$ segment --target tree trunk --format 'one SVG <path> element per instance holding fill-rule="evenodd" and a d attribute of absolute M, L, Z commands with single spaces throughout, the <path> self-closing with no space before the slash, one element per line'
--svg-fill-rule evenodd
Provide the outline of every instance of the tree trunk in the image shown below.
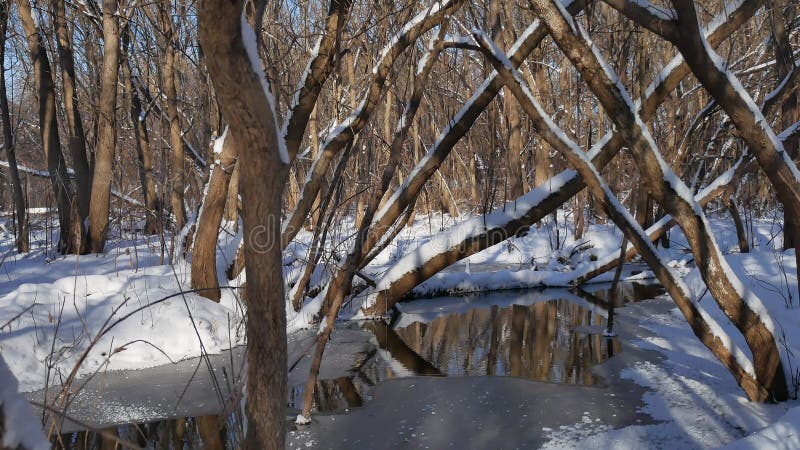
<path fill-rule="evenodd" d="M 735 200 L 732 195 L 728 195 L 723 201 L 734 223 L 736 231 L 740 253 L 749 253 L 750 250 L 746 232 Z"/>
<path fill-rule="evenodd" d="M 97 148 L 95 155 L 94 171 L 89 219 L 89 252 L 102 254 L 108 234 L 110 202 L 111 181 L 116 143 L 116 119 L 117 91 L 120 51 L 120 44 L 119 21 L 117 13 L 118 0 L 103 0 L 103 59 L 102 80 L 99 105 Z"/>
<path fill-rule="evenodd" d="M 234 230 L 238 230 L 239 206 L 239 183 L 241 168 L 238 159 L 234 167 L 228 183 L 228 189 L 224 215 L 224 220 L 228 222 L 233 222 Z"/>
<path fill-rule="evenodd" d="M 280 156 L 279 136 L 263 73 L 255 73 L 262 67 L 255 48 L 249 56 L 243 41 L 256 42 L 254 33 L 242 19 L 243 0 L 205 0 L 200 5 L 198 13 L 199 37 L 222 113 L 228 123 L 234 144 L 240 149 L 242 210 L 247 283 L 246 289 L 247 313 L 247 364 L 246 397 L 247 433 L 243 447 L 250 449 L 283 449 L 285 445 L 285 410 L 287 402 L 287 375 L 286 318 L 281 255 L 281 200 L 288 174 L 288 156 Z"/>
<path fill-rule="evenodd" d="M 51 0 L 51 10 L 57 38 L 57 46 L 63 93 L 64 112 L 67 120 L 68 142 L 76 179 L 76 188 L 75 197 L 77 202 L 81 229 L 84 221 L 89 216 L 92 176 L 86 152 L 85 136 L 78 104 L 72 45 L 72 33 L 68 28 L 64 0 Z"/>
<path fill-rule="evenodd" d="M 146 219 L 143 232 L 147 235 L 154 235 L 162 232 L 162 211 L 160 199 L 156 187 L 153 171 L 153 164 L 146 121 L 146 115 L 142 108 L 137 86 L 138 81 L 133 77 L 130 56 L 130 35 L 131 31 L 128 25 L 122 35 L 123 49 L 121 67 L 124 86 L 130 97 L 130 116 L 134 132 L 134 137 L 137 152 L 139 176 L 145 204 Z"/>
<path fill-rule="evenodd" d="M 759 401 L 776 400 L 785 400 L 788 394 L 785 376 L 776 340 L 768 324 L 769 319 L 758 314 L 742 297 L 748 293 L 738 291 L 737 287 L 741 283 L 730 272 L 699 206 L 693 199 L 681 195 L 688 189 L 663 162 L 645 126 L 629 101 L 629 94 L 625 92 L 613 74 L 600 60 L 585 37 L 569 26 L 568 20 L 550 0 L 534 0 L 531 5 L 550 31 L 554 41 L 579 71 L 606 112 L 623 135 L 631 150 L 646 186 L 654 197 L 675 219 L 686 235 L 704 281 L 721 309 L 742 333 L 753 355 L 757 379 L 770 393 L 771 398 L 760 398 Z M 696 62 L 697 54 L 687 56 L 687 52 L 682 50 L 689 64 Z M 752 149 L 755 154 L 764 153 L 763 146 L 761 150 Z M 778 190 L 785 185 L 779 184 Z"/>
<path fill-rule="evenodd" d="M 162 83 L 167 105 L 167 116 L 169 124 L 170 138 L 170 145 L 172 150 L 171 195 L 171 202 L 172 210 L 175 220 L 175 230 L 181 230 L 186 223 L 186 213 L 184 200 L 185 180 L 185 174 L 182 133 L 178 106 L 176 82 L 176 54 L 175 29 L 170 12 L 171 5 L 162 3 L 159 8 L 159 16 L 164 37 L 164 43 L 165 59 Z"/>
<path fill-rule="evenodd" d="M 78 215 L 72 192 L 65 161 L 61 151 L 57 120 L 56 95 L 52 70 L 42 38 L 41 32 L 32 14 L 30 3 L 26 0 L 17 0 L 18 11 L 28 42 L 30 56 L 33 63 L 37 90 L 39 99 L 39 117 L 40 135 L 51 182 L 57 203 L 60 230 L 58 248 L 61 253 L 67 254 L 80 252 L 83 246 L 80 229 L 72 226 Z"/>
<path fill-rule="evenodd" d="M 209 179 L 198 218 L 193 244 L 191 267 L 191 276 L 192 288 L 200 290 L 198 294 L 214 301 L 219 301 L 221 296 L 217 272 L 216 257 L 216 252 L 219 229 L 224 212 L 229 183 L 238 156 L 238 152 L 233 140 L 227 138 L 228 130 L 226 130 L 214 145 L 215 157 L 218 161 L 211 165 Z"/>
<path fill-rule="evenodd" d="M 29 241 L 27 207 L 25 198 L 17 165 L 11 125 L 10 113 L 6 89 L 5 69 L 0 67 L 0 117 L 3 129 L 3 144 L 8 162 L 12 193 L 17 218 L 16 237 L 16 244 L 18 252 L 25 253 L 29 251 Z M 10 4 L 4 2 L 0 7 L 0 61 L 5 61 L 5 44 Z"/>

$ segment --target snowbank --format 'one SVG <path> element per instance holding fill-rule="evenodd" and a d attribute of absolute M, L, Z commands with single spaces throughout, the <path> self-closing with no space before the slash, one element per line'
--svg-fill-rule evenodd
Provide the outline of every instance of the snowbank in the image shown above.
<path fill-rule="evenodd" d="M 105 370 L 135 369 L 165 364 L 205 353 L 216 353 L 244 342 L 243 309 L 231 289 L 224 289 L 221 303 L 215 303 L 189 291 L 189 267 L 184 262 L 174 266 L 160 265 L 160 248 L 140 240 L 139 244 L 121 243 L 104 255 L 70 256 L 49 260 L 40 252 L 22 256 L 11 256 L 5 262 L 6 273 L 0 286 L 0 352 L 18 379 L 22 391 L 30 391 L 63 382 L 84 353 L 89 351 L 79 370 L 79 375 Z"/>
<path fill-rule="evenodd" d="M 18 386 L 17 379 L 0 356 L 0 426 L 0 433 L 2 437 L 2 448 L 14 449 L 18 448 L 34 450 L 45 450 L 50 448 L 50 444 L 45 437 L 38 421 L 33 415 L 30 405 L 24 397 L 17 392 Z"/>

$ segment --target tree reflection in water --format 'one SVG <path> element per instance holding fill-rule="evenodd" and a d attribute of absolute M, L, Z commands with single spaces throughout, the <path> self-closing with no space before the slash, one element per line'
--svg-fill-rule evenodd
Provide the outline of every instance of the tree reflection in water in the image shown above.
<path fill-rule="evenodd" d="M 654 297 L 664 292 L 658 285 L 623 283 L 614 296 L 602 288 L 591 293 L 580 291 L 570 299 L 540 301 L 525 305 L 481 306 L 451 314 L 443 314 L 412 322 L 397 320 L 403 326 L 394 328 L 384 321 L 368 321 L 357 324 L 360 328 L 371 333 L 374 339 L 357 358 L 349 374 L 340 378 L 321 380 L 316 384 L 315 411 L 325 413 L 341 412 L 364 404 L 372 387 L 385 379 L 414 376 L 509 376 L 547 382 L 592 385 L 601 381 L 591 371 L 592 367 L 619 353 L 620 345 L 616 337 L 603 337 L 609 311 L 628 302 Z M 231 414 L 166 420 L 145 424 L 127 424 L 108 429 L 104 436 L 91 432 L 81 432 L 62 435 L 63 442 L 57 446 L 73 449 L 97 449 L 114 448 L 112 435 L 150 449 L 196 448 L 219 449 L 236 447 L 235 418 Z M 304 385 L 290 388 L 288 408 L 297 409 L 301 406 Z"/>
<path fill-rule="evenodd" d="M 318 382 L 315 397 L 316 412 L 337 412 L 362 405 L 371 387 L 386 379 L 411 376 L 514 376 L 539 381 L 586 385 L 596 384 L 599 380 L 591 371 L 592 366 L 602 362 L 620 351 L 618 339 L 601 336 L 606 326 L 606 313 L 598 313 L 608 305 L 602 293 L 581 295 L 585 299 L 601 307 L 592 309 L 568 300 L 554 300 L 526 305 L 494 306 L 472 309 L 462 313 L 439 316 L 427 322 L 415 322 L 395 330 L 382 321 L 366 321 L 360 326 L 374 335 L 378 347 L 361 355 L 350 376 Z M 290 407 L 301 406 L 303 385 L 294 387 L 290 394 Z"/>

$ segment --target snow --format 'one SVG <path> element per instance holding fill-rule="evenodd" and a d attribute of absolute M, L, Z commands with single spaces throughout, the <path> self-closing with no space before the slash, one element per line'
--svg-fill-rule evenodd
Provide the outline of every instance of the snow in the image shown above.
<path fill-rule="evenodd" d="M 229 127 L 226 125 L 225 129 L 222 135 L 221 135 L 214 140 L 213 151 L 214 155 L 219 155 L 223 153 L 224 143 L 228 135 Z"/>
<path fill-rule="evenodd" d="M 668 8 L 660 7 L 649 2 L 645 0 L 628 0 L 633 4 L 645 9 L 651 14 L 660 20 L 666 21 L 670 21 L 678 18 L 674 11 Z"/>
<path fill-rule="evenodd" d="M 791 409 L 782 417 L 768 426 L 743 439 L 737 441 L 720 448 L 726 450 L 754 450 L 759 449 L 788 450 L 800 448 L 800 406 Z"/>
<path fill-rule="evenodd" d="M 376 291 L 388 288 L 392 282 L 439 254 L 441 250 L 457 245 L 467 237 L 481 234 L 492 228 L 499 228 L 511 221 L 519 218 L 550 194 L 559 190 L 565 184 L 575 176 L 575 171 L 567 170 L 556 176 L 548 183 L 533 190 L 515 201 L 516 208 L 499 208 L 487 215 L 472 218 L 464 221 L 451 228 L 446 232 L 437 234 L 433 240 L 426 245 L 421 245 L 397 262 L 377 283 Z M 365 302 L 365 306 L 371 305 L 375 300 L 374 296 Z"/>
<path fill-rule="evenodd" d="M 99 332 L 114 307 L 122 306 L 115 318 L 188 287 L 188 266 L 159 266 L 157 242 L 111 241 L 107 256 L 61 257 L 50 261 L 36 248 L 31 255 L 12 256 L 4 263 L 10 276 L 0 279 L 0 325 L 11 322 L 0 331 L 0 351 L 26 391 L 43 385 L 52 343 L 56 341 L 51 378 L 55 384 L 70 371 L 77 357 Z M 655 392 L 646 396 L 643 410 L 663 422 L 614 430 L 602 423 L 579 423 L 561 430 L 550 430 L 550 449 L 594 446 L 633 448 L 657 441 L 690 448 L 722 445 L 768 427 L 740 445 L 780 438 L 791 444 L 791 433 L 797 413 L 788 414 L 797 403 L 767 406 L 749 404 L 728 372 L 694 336 L 683 318 L 667 303 L 668 315 L 633 316 L 654 333 L 636 344 L 666 354 L 668 366 L 632 365 L 625 374 Z M 216 353 L 243 342 L 241 323 L 243 308 L 229 289 L 223 289 L 223 299 L 219 305 L 191 293 L 171 299 L 135 313 L 108 332 L 90 354 L 79 374 L 156 365 L 200 354 L 200 339 L 207 352 Z M 618 255 L 621 236 L 613 226 L 592 224 L 578 243 L 571 236 L 569 211 L 559 210 L 558 223 L 566 240 L 553 247 L 554 224 L 546 221 L 525 236 L 516 237 L 469 257 L 469 275 L 462 262 L 425 282 L 413 294 L 417 296 L 456 292 L 481 291 L 568 283 L 577 268 L 605 255 Z M 770 315 L 780 317 L 787 350 L 800 355 L 800 326 L 793 254 L 780 252 L 781 240 L 777 226 L 772 219 L 754 220 L 754 253 L 742 255 L 736 253 L 736 235 L 728 217 L 709 221 L 730 265 L 746 286 L 763 299 Z M 370 276 L 377 276 L 422 247 L 461 226 L 468 230 L 482 227 L 483 216 L 456 220 L 442 214 L 422 215 L 364 270 Z M 399 304 L 403 320 L 427 323 L 454 308 L 486 307 L 484 293 L 473 301 L 450 297 Z M 324 290 L 297 314 L 287 307 L 288 331 L 307 328 L 325 296 Z M 685 237 L 675 230 L 672 249 L 658 249 L 662 258 L 685 274 Z M 291 279 L 303 262 L 298 258 L 312 234 L 302 231 L 286 253 L 286 279 Z M 717 336 L 735 331 L 707 295 L 699 299 L 709 323 L 718 322 Z M 517 298 L 526 303 L 565 295 L 563 290 L 531 291 Z M 686 278 L 687 286 L 697 298 L 704 292 L 695 269 Z M 793 305 L 786 307 L 784 271 L 793 290 Z M 239 241 L 224 241 L 228 233 L 222 232 L 220 248 L 235 249 Z M 354 224 L 347 218 L 340 235 L 349 236 Z M 605 311 L 584 302 L 579 304 L 602 316 Z M 187 312 L 188 304 L 200 334 L 195 333 Z M 744 345 L 739 335 L 731 339 L 733 348 Z M 797 361 L 790 358 L 786 364 L 797 371 Z M 1 241 L 7 247 L 14 239 L 5 235 Z M 123 347 L 109 358 L 101 353 Z M 709 432 L 708 444 L 697 445 Z M 585 242 L 591 243 L 585 250 L 575 251 Z"/>
<path fill-rule="evenodd" d="M 183 262 L 173 266 L 161 265 L 158 238 L 143 242 L 141 236 L 137 242 L 110 242 L 106 255 L 68 256 L 49 260 L 34 240 L 34 251 L 26 255 L 11 255 L 3 262 L 9 273 L 0 284 L 0 324 L 5 324 L 0 333 L 0 351 L 15 374 L 23 392 L 44 387 L 46 375 L 55 385 L 66 377 L 84 352 L 89 352 L 77 374 L 89 374 L 95 371 L 130 369 L 156 366 L 199 355 L 203 346 L 208 353 L 216 353 L 244 342 L 243 330 L 237 326 L 243 318 L 243 310 L 232 290 L 223 288 L 220 304 L 210 301 L 194 293 L 175 294 L 189 289 L 189 265 Z M 219 245 L 224 247 L 228 235 L 222 232 Z M 128 315 L 124 321 L 114 322 Z"/>
<path fill-rule="evenodd" d="M 50 448 L 50 444 L 45 437 L 39 421 L 34 416 L 30 406 L 25 398 L 17 392 L 18 384 L 16 378 L 0 356 L 0 416 L 1 422 L 0 433 L 2 437 L 2 448 L 14 449 L 21 448 L 28 450 L 45 450 Z"/>
<path fill-rule="evenodd" d="M 630 305 L 620 310 L 624 321 L 633 319 L 652 334 L 647 334 L 632 343 L 646 351 L 656 351 L 664 358 L 663 362 L 636 361 L 622 371 L 622 376 L 648 389 L 639 411 L 652 417 L 655 423 L 630 426 L 618 429 L 610 429 L 601 423 L 589 424 L 582 422 L 564 426 L 558 430 L 549 430 L 550 441 L 543 447 L 548 449 L 591 448 L 636 449 L 641 448 L 674 448 L 701 449 L 722 447 L 728 449 L 797 449 L 800 437 L 800 403 L 796 400 L 780 404 L 756 404 L 748 401 L 728 372 L 695 337 L 682 315 L 666 301 L 653 314 L 650 306 Z M 759 240 L 763 246 L 753 255 L 728 255 L 733 260 L 746 257 L 762 261 L 771 258 L 772 248 L 766 244 L 767 239 Z M 790 311 L 780 302 L 770 303 L 773 313 L 792 314 L 800 320 L 797 304 Z M 727 320 L 723 326 L 727 329 L 734 329 Z M 706 299 L 702 305 L 714 305 L 713 301 Z M 766 224 L 760 224 L 761 232 L 765 231 Z M 777 282 L 773 274 L 766 277 Z M 700 276 L 694 273 L 690 278 Z M 797 323 L 794 330 L 800 329 Z"/>
<path fill-rule="evenodd" d="M 241 30 L 243 43 L 250 63 L 253 71 L 257 76 L 262 87 L 263 92 L 269 104 L 270 110 L 274 123 L 274 128 L 278 145 L 278 151 L 282 162 L 287 165 L 290 162 L 283 134 L 278 131 L 282 129 L 278 122 L 277 111 L 275 105 L 275 100 L 264 72 L 259 54 L 256 36 L 246 17 L 246 9 L 243 9 L 240 20 L 241 24 Z"/>
<path fill-rule="evenodd" d="M 762 101 L 762 105 L 768 103 L 772 101 L 782 92 L 786 85 L 789 81 L 795 74 L 795 70 L 800 70 L 800 61 L 797 61 L 789 72 L 772 91 L 767 94 Z"/>
<path fill-rule="evenodd" d="M 606 183 L 592 162 L 576 143 L 569 139 L 566 135 L 549 116 L 529 90 L 525 82 L 503 53 L 485 33 L 478 31 L 473 33 L 480 45 L 488 49 L 494 56 L 512 75 L 530 104 L 534 106 L 538 118 L 534 117 L 534 122 L 541 121 L 544 127 L 554 135 L 558 142 L 549 141 L 553 147 L 562 152 L 566 152 L 575 160 L 580 162 L 574 164 L 581 169 L 587 178 L 591 178 L 598 184 L 609 207 L 616 211 L 628 225 L 639 237 L 641 242 L 648 246 L 651 253 L 658 256 L 657 250 L 639 224 L 622 205 Z M 756 374 L 752 363 L 744 352 L 738 348 L 724 330 L 698 306 L 701 316 L 708 320 L 711 333 L 719 338 L 722 344 L 729 349 L 741 367 L 752 375 Z M 659 257 L 661 266 L 663 266 L 678 289 L 682 291 L 685 298 L 691 299 L 689 291 L 673 268 L 666 261 Z M 635 113 L 635 108 L 629 100 L 630 110 Z"/>
<path fill-rule="evenodd" d="M 793 124 L 785 130 L 778 136 L 780 140 L 784 141 L 788 139 L 792 135 L 797 133 L 800 132 L 800 121 L 798 121 Z"/>

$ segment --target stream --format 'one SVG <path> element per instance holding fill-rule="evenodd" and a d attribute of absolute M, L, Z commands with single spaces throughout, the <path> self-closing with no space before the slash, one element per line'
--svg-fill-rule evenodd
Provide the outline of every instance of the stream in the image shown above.
<path fill-rule="evenodd" d="M 291 424 L 286 446 L 340 448 L 355 445 L 388 449 L 404 443 L 421 443 L 436 448 L 451 445 L 480 447 L 505 438 L 489 427 L 495 414 L 505 417 L 504 427 L 513 425 L 508 420 L 520 420 L 521 431 L 513 438 L 526 445 L 541 441 L 548 430 L 556 428 L 578 410 L 580 420 L 616 426 L 646 422 L 649 418 L 635 411 L 644 390 L 618 376 L 627 363 L 656 356 L 633 349 L 627 342 L 637 337 L 626 305 L 653 298 L 664 292 L 656 283 L 625 282 L 612 298 L 608 285 L 591 285 L 588 291 L 557 289 L 507 291 L 420 300 L 400 304 L 390 321 L 339 322 L 326 351 L 314 397 L 314 423 L 302 428 Z M 228 408 L 234 383 L 242 371 L 243 346 L 220 354 L 142 370 L 107 372 L 76 381 L 80 389 L 70 405 L 61 436 L 64 448 L 106 448 L 112 435 L 148 448 L 234 448 L 241 428 Z M 306 354 L 314 340 L 311 330 L 289 335 L 289 384 L 287 416 L 293 419 L 300 410 L 311 358 Z M 474 422 L 468 435 L 448 423 Z M 44 390 L 27 394 L 32 401 L 46 402 Z M 613 336 L 604 335 L 612 317 Z M 419 422 L 424 417 L 435 418 L 438 423 Z M 531 407 L 551 403 L 551 408 Z M 386 430 L 395 430 L 387 441 Z"/>

